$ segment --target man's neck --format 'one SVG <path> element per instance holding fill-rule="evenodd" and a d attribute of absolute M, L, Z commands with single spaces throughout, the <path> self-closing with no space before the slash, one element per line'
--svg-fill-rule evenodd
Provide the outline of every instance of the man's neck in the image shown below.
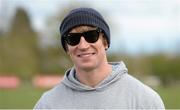
<path fill-rule="evenodd" d="M 111 73 L 112 69 L 111 64 L 110 66 L 107 62 L 107 64 L 105 64 L 97 68 L 90 71 L 86 71 L 80 70 L 76 71 L 76 76 L 79 81 L 84 84 L 91 87 L 95 87 L 96 86 L 103 80 Z"/>

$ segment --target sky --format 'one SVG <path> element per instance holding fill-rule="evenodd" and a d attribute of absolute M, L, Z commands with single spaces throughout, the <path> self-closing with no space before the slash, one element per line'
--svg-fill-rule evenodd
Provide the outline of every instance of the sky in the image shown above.
<path fill-rule="evenodd" d="M 180 0 L 75 0 L 79 3 L 85 4 L 100 11 L 105 18 L 109 24 L 111 31 L 111 45 L 112 51 L 121 52 L 121 51 L 126 52 L 131 54 L 135 54 L 143 52 L 148 53 L 152 53 L 161 51 L 164 52 L 173 53 L 179 51 L 177 47 L 180 42 Z M 0 0 L 0 9 L 5 6 L 3 5 L 6 1 L 6 6 L 11 8 L 13 14 L 14 7 L 20 6 L 25 8 L 28 12 L 31 18 L 33 26 L 36 30 L 43 30 L 47 25 L 46 23 L 49 17 L 54 16 L 61 10 L 62 10 L 66 7 L 72 3 L 75 3 L 74 0 Z M 58 32 L 58 26 L 57 29 Z"/>

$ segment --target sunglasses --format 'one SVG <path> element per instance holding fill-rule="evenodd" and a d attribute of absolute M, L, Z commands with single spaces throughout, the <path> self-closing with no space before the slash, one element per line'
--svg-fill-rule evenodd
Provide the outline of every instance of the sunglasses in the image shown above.
<path fill-rule="evenodd" d="M 87 42 L 90 43 L 95 43 L 99 38 L 99 33 L 103 31 L 102 30 L 98 28 L 96 30 L 92 30 L 81 33 L 69 33 L 64 36 L 64 38 L 67 43 L 68 44 L 72 46 L 74 46 L 78 44 L 79 44 L 81 37 L 84 37 Z"/>

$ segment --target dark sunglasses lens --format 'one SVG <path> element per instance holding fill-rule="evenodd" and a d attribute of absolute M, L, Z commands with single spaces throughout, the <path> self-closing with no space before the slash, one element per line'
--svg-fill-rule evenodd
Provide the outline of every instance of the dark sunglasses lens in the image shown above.
<path fill-rule="evenodd" d="M 70 33 L 65 37 L 66 41 L 69 45 L 74 46 L 78 44 L 79 44 L 81 36 L 83 36 L 88 43 L 94 43 L 98 40 L 99 36 L 99 32 L 96 30 L 91 30 L 93 31 L 89 31 L 82 33 Z"/>
<path fill-rule="evenodd" d="M 70 33 L 66 38 L 67 43 L 72 46 L 74 46 L 78 44 L 80 40 L 80 36 L 74 33 Z"/>
<path fill-rule="evenodd" d="M 91 31 L 89 31 L 84 34 L 85 40 L 89 43 L 94 43 L 98 40 L 99 36 L 99 33 L 95 30 Z"/>

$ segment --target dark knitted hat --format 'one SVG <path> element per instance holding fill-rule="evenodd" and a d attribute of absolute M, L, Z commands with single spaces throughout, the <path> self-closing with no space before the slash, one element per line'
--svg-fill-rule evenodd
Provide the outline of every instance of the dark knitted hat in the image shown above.
<path fill-rule="evenodd" d="M 88 25 L 97 27 L 103 30 L 103 31 L 105 35 L 106 40 L 107 38 L 108 48 L 110 45 L 110 30 L 108 25 L 100 13 L 95 10 L 91 8 L 78 8 L 73 10 L 65 17 L 60 26 L 61 40 L 62 45 L 65 51 L 66 51 L 65 42 L 63 38 L 64 34 L 68 33 L 71 29 L 77 26 L 84 25 Z"/>

